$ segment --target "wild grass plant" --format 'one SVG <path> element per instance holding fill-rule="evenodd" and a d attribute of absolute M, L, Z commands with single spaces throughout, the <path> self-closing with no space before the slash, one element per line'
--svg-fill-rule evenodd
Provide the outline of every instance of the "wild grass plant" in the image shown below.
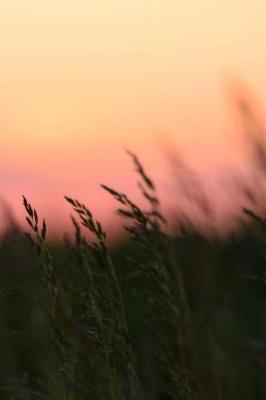
<path fill-rule="evenodd" d="M 47 242 L 47 227 L 27 198 L 22 198 L 29 230 L 26 234 L 36 258 L 29 253 L 29 247 L 25 247 L 19 231 L 3 239 L 0 249 L 2 291 L 0 301 L 3 328 L 0 332 L 0 386 L 3 399 L 62 399 L 147 400 L 264 399 L 266 391 L 265 374 L 264 339 L 266 334 L 265 313 L 265 286 L 261 279 L 264 269 L 264 251 L 254 233 L 255 227 L 250 224 L 240 233 L 225 241 L 212 237 L 208 238 L 195 229 L 182 227 L 181 233 L 169 235 L 155 185 L 136 156 L 129 152 L 138 177 L 138 186 L 146 201 L 147 209 L 135 204 L 126 194 L 107 185 L 101 185 L 107 195 L 111 195 L 118 204 L 118 214 L 125 222 L 125 229 L 130 238 L 123 248 L 115 250 L 108 248 L 104 229 L 84 203 L 70 197 L 65 197 L 73 213 L 74 240 L 59 246 Z M 251 216 L 261 223 L 261 219 L 248 210 Z"/>
<path fill-rule="evenodd" d="M 26 219 L 33 234 L 27 233 L 39 260 L 42 282 L 40 289 L 43 298 L 51 332 L 50 339 L 53 352 L 55 370 L 53 376 L 57 377 L 62 399 L 75 399 L 88 387 L 95 398 L 126 399 L 139 399 L 143 396 L 137 366 L 137 360 L 130 341 L 121 286 L 117 272 L 105 243 L 106 235 L 100 223 L 94 219 L 88 208 L 77 200 L 66 197 L 67 202 L 71 205 L 80 220 L 72 219 L 76 232 L 76 242 L 74 251 L 79 277 L 75 284 L 60 280 L 54 264 L 52 256 L 46 244 L 46 224 L 44 219 L 40 228 L 37 212 L 24 196 L 23 203 L 27 214 Z M 192 336 L 192 329 L 187 301 L 180 271 L 172 265 L 171 254 L 171 242 L 161 227 L 165 220 L 160 211 L 160 203 L 156 193 L 155 185 L 145 172 L 137 157 L 130 153 L 140 179 L 139 186 L 143 195 L 148 201 L 150 209 L 145 211 L 135 204 L 124 194 L 105 185 L 101 186 L 118 201 L 121 207 L 117 212 L 131 222 L 125 228 L 140 247 L 143 260 L 130 262 L 138 272 L 138 278 L 147 282 L 145 291 L 140 293 L 151 316 L 148 321 L 153 333 L 150 350 L 156 366 L 156 379 L 162 394 L 170 399 L 196 399 L 196 383 L 190 370 L 191 356 L 188 341 Z M 93 235 L 94 239 L 90 241 L 82 235 L 79 222 Z M 92 346 L 95 352 L 93 360 L 89 360 L 91 352 L 86 353 Z M 98 376 L 92 380 L 92 375 L 98 372 Z"/>

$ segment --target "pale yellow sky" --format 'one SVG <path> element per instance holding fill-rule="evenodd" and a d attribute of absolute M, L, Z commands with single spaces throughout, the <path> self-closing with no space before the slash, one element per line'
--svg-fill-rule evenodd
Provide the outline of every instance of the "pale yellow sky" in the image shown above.
<path fill-rule="evenodd" d="M 23 174 L 31 176 L 32 170 L 46 182 L 60 181 L 64 188 L 73 185 L 70 174 L 73 170 L 85 180 L 84 164 L 94 172 L 89 175 L 101 180 L 101 174 L 125 179 L 124 158 L 122 154 L 122 147 L 130 147 L 155 164 L 157 158 L 149 148 L 156 147 L 156 137 L 164 132 L 169 132 L 189 157 L 199 156 L 199 162 L 214 161 L 232 155 L 228 149 L 232 127 L 228 110 L 225 88 L 228 80 L 235 76 L 248 82 L 261 101 L 263 109 L 266 99 L 266 2 L 262 0 L 247 1 L 219 0 L 183 1 L 167 0 L 0 0 L 0 119 L 2 156 L 0 162 L 2 179 L 5 183 L 3 193 L 6 197 L 12 193 L 12 203 L 16 193 L 23 189 L 39 194 L 31 179 L 22 178 Z M 61 177 L 62 171 L 66 171 L 66 176 Z M 41 190 L 46 191 L 44 182 Z M 51 188 L 47 184 L 47 193 Z"/>

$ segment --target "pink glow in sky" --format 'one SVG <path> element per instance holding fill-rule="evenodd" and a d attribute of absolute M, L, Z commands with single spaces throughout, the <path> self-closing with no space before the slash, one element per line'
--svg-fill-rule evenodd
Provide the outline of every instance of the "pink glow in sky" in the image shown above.
<path fill-rule="evenodd" d="M 11 0 L 0 2 L 0 112 L 1 146 L 0 169 L 1 195 L 11 205 L 18 220 L 22 220 L 21 194 L 26 194 L 54 228 L 61 225 L 69 211 L 63 200 L 63 194 L 69 194 L 79 198 L 90 206 L 98 216 L 108 222 L 112 216 L 113 203 L 101 194 L 98 184 L 104 182 L 132 193 L 134 189 L 134 178 L 123 149 L 127 147 L 139 154 L 154 177 L 162 186 L 166 187 L 164 159 L 159 150 L 165 134 L 169 135 L 189 161 L 204 168 L 243 162 L 244 158 L 227 97 L 229 82 L 236 77 L 245 81 L 254 91 L 265 110 L 266 92 L 266 2 L 262 0 L 247 1 L 239 0 L 188 0 L 184 2 L 173 0 Z"/>

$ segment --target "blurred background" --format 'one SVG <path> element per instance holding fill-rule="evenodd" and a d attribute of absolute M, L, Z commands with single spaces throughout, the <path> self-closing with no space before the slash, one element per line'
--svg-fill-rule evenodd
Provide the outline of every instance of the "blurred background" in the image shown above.
<path fill-rule="evenodd" d="M 265 220 L 243 213 L 243 207 L 265 218 L 266 178 L 266 2 L 262 0 L 188 0 L 184 2 L 176 0 L 0 0 L 0 254 L 0 399 L 71 398 L 107 398 L 93 395 L 110 374 L 93 339 L 93 318 L 83 322 L 83 306 L 93 314 L 93 303 L 87 294 L 94 293 L 100 305 L 107 300 L 109 311 L 109 262 L 101 243 L 94 247 L 76 232 L 76 243 L 69 240 L 73 228 L 69 214 L 74 211 L 64 201 L 65 194 L 86 204 L 107 231 L 111 254 L 124 300 L 125 316 L 145 400 L 265 399 L 266 388 L 265 375 L 266 361 Z M 74 377 L 70 391 L 84 379 L 76 397 L 61 396 L 61 365 L 53 354 L 53 327 L 41 299 L 51 292 L 51 268 L 58 280 L 58 333 L 74 346 Z M 100 186 L 101 182 L 126 194 L 143 208 L 152 205 L 152 211 L 161 211 L 169 223 L 160 225 L 158 214 L 147 214 L 153 223 L 144 227 L 138 222 L 140 244 L 129 239 L 115 210 L 114 200 Z M 43 258 L 35 257 L 23 234 L 26 229 L 22 195 L 26 196 L 38 212 L 39 220 L 46 217 L 49 237 L 49 262 L 48 286 Z M 136 153 L 155 184 L 162 210 L 141 193 L 134 170 L 139 166 L 125 150 Z M 189 377 L 187 387 L 199 397 L 179 395 L 185 377 Z M 104 323 L 116 324 L 117 315 L 106 312 Z M 119 377 L 123 393 L 130 389 L 119 370 Z M 111 343 L 116 341 L 115 328 L 111 328 Z M 171 355 L 166 369 L 162 361 Z M 88 283 L 87 269 L 93 274 Z"/>
<path fill-rule="evenodd" d="M 176 210 L 178 198 L 170 170 L 182 163 L 197 171 L 198 177 L 211 196 L 216 209 L 216 225 L 223 229 L 226 215 L 230 221 L 238 197 L 232 190 L 232 182 L 228 185 L 229 175 L 239 182 L 254 170 L 252 151 L 243 133 L 243 108 L 239 107 L 239 98 L 245 98 L 260 127 L 258 137 L 262 145 L 265 109 L 266 31 L 265 21 L 266 5 L 263 0 L 248 1 L 210 0 L 180 2 L 173 0 L 100 0 L 94 1 L 74 0 L 23 0 L 0 1 L 0 121 L 1 143 L 0 176 L 3 213 L 6 214 L 6 204 L 10 206 L 15 219 L 21 225 L 24 220 L 20 195 L 26 194 L 41 213 L 47 216 L 51 232 L 58 237 L 58 228 L 68 229 L 67 209 L 62 196 L 67 194 L 77 197 L 88 204 L 107 227 L 113 225 L 112 202 L 100 192 L 99 183 L 104 182 L 135 195 L 134 179 L 124 149 L 128 148 L 138 154 L 158 184 L 166 210 Z M 179 195 L 179 204 L 184 208 L 183 201 Z"/>

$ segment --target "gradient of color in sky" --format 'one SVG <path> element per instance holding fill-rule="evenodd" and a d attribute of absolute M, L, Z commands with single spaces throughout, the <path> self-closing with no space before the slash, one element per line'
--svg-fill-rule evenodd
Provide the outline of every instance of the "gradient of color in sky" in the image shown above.
<path fill-rule="evenodd" d="M 218 0 L 187 1 L 167 0 L 1 0 L 0 5 L 0 109 L 1 149 L 0 168 L 1 196 L 11 204 L 19 220 L 23 217 L 20 202 L 22 192 L 27 195 L 42 214 L 50 214 L 50 224 L 59 225 L 68 211 L 62 199 L 63 194 L 76 196 L 89 204 L 99 217 L 108 219 L 112 202 L 103 199 L 97 183 L 104 182 L 125 190 L 133 191 L 134 178 L 130 172 L 130 165 L 123 152 L 124 146 L 138 153 L 158 181 L 163 181 L 163 161 L 158 148 L 163 134 L 170 133 L 187 158 L 198 164 L 211 165 L 238 160 L 241 148 L 236 139 L 225 88 L 230 77 L 245 79 L 264 104 L 266 89 L 266 1 Z"/>

